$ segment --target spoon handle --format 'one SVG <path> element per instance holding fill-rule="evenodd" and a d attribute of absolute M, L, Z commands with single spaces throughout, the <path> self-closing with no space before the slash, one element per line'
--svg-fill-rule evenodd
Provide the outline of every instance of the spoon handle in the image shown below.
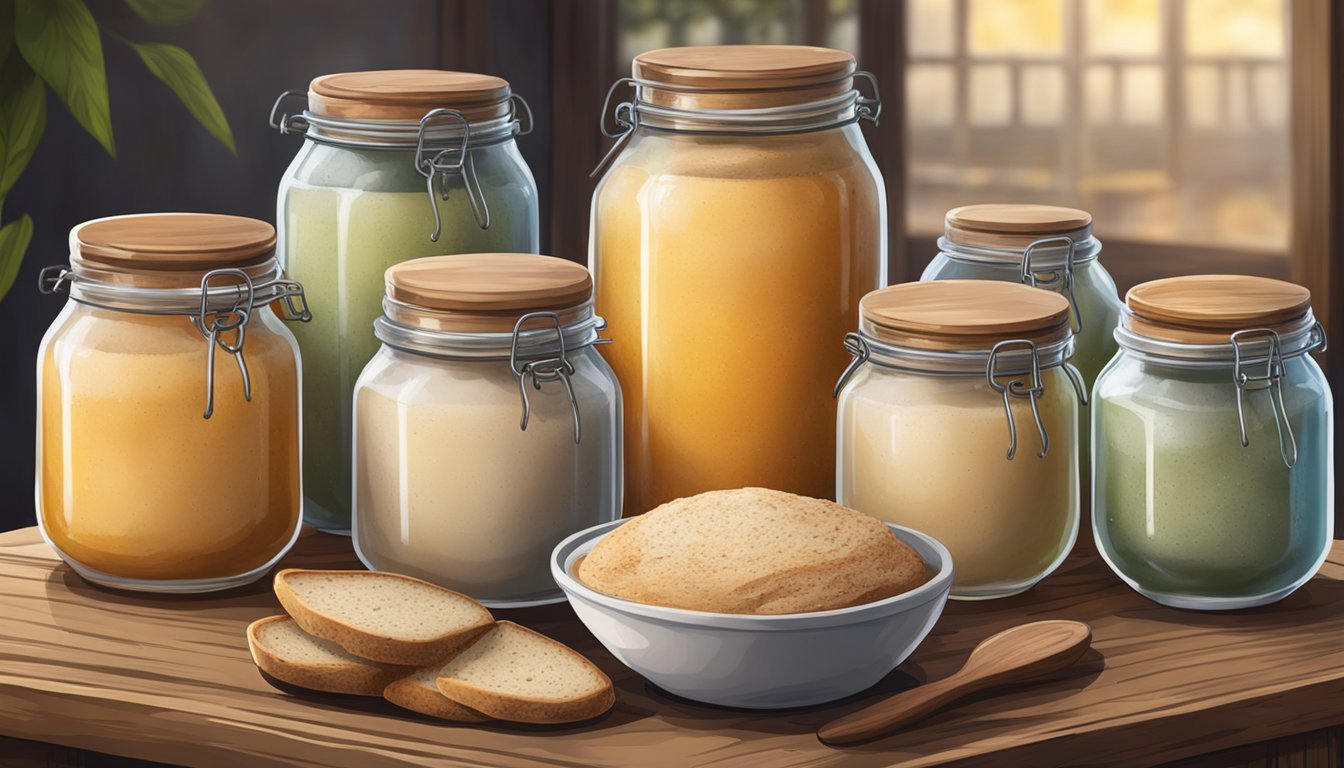
<path fill-rule="evenodd" d="M 976 680 L 954 675 L 947 678 L 919 686 L 826 724 L 819 729 L 818 736 L 822 742 L 832 745 L 842 745 L 863 742 L 919 721 L 937 712 L 979 687 Z"/>

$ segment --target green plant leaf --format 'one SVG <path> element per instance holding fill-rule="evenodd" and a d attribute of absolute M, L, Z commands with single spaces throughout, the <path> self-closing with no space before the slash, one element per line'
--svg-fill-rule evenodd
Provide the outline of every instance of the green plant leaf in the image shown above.
<path fill-rule="evenodd" d="M 156 43 L 130 43 L 149 70 L 159 79 L 169 86 L 200 124 L 232 152 L 237 154 L 232 133 L 226 117 L 211 90 L 199 66 L 188 52 L 175 45 Z"/>
<path fill-rule="evenodd" d="M 20 265 L 33 233 L 33 223 L 31 217 L 25 214 L 18 219 L 0 227 L 0 301 L 7 294 L 16 279 Z"/>
<path fill-rule="evenodd" d="M 46 92 L 42 81 L 30 70 L 21 57 L 15 56 L 0 65 L 0 201 L 7 194 L 27 166 L 42 137 L 46 119 Z"/>
<path fill-rule="evenodd" d="M 115 151 L 101 41 L 97 24 L 82 0 L 16 0 L 15 36 L 18 48 L 29 65 L 56 93 L 79 123 L 115 158 Z"/>
<path fill-rule="evenodd" d="M 185 23 L 195 17 L 206 6 L 206 0 L 125 0 L 126 4 L 137 14 L 150 23 L 166 25 L 175 25 Z"/>

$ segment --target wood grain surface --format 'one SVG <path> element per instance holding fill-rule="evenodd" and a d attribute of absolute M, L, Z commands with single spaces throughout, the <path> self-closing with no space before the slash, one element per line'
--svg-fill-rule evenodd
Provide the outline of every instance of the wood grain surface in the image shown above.
<path fill-rule="evenodd" d="M 685 702 L 658 691 L 614 661 L 574 618 L 568 605 L 496 613 L 568 643 L 593 659 L 617 683 L 618 705 L 609 715 L 578 728 L 452 726 L 402 714 L 381 701 L 282 692 L 264 682 L 248 657 L 243 629 L 250 620 L 278 612 L 278 604 L 265 586 L 197 598 L 119 594 L 89 586 L 61 564 L 33 529 L 0 534 L 0 735 L 186 766 L 624 766 L 628 765 L 899 766 L 1048 765 L 1147 766 L 1344 724 L 1344 548 L 1337 544 L 1321 575 L 1280 605 L 1221 615 L 1160 608 L 1126 589 L 1094 558 L 1078 556 L 1029 593 L 1002 601 L 951 604 L 934 633 L 907 663 L 872 690 L 837 705 L 773 713 L 727 710 Z M 858 747 L 835 750 L 818 743 L 816 726 L 926 679 L 942 678 L 958 669 L 977 642 L 1012 625 L 1042 619 L 1075 619 L 1092 624 L 1094 646 L 1070 675 L 1055 682 L 994 695 L 979 695 L 907 731 Z M 306 532 L 285 566 L 317 568 L 351 567 L 350 540 Z"/>

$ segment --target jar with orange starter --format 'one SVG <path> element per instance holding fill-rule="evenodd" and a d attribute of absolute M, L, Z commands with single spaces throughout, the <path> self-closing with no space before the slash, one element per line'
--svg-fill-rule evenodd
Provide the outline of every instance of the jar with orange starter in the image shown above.
<path fill-rule="evenodd" d="M 86 222 L 72 230 L 70 264 L 43 269 L 40 286 L 44 293 L 68 292 L 69 300 L 42 340 L 37 360 L 38 400 L 36 499 L 40 530 L 62 559 L 87 580 L 110 587 L 156 592 L 206 592 L 239 586 L 261 577 L 292 546 L 300 527 L 299 353 L 294 339 L 280 319 L 308 319 L 301 285 L 283 277 L 274 257 L 275 231 L 271 224 L 243 217 L 185 213 L 120 216 Z"/>
<path fill-rule="evenodd" d="M 859 299 L 887 282 L 884 185 L 859 129 L 860 120 L 877 120 L 880 102 L 859 94 L 859 81 L 874 82 L 847 52 L 810 46 L 752 46 L 677 47 L 640 54 L 633 60 L 632 77 L 616 84 L 633 87 L 633 98 L 615 108 L 615 121 L 623 128 L 592 205 L 590 265 L 596 281 L 596 310 L 610 321 L 614 343 L 603 351 L 621 381 L 625 406 L 625 515 L 638 514 L 675 498 L 713 489 L 763 486 L 815 497 L 833 496 L 835 405 L 829 391 L 847 361 L 837 341 L 857 324 Z"/>

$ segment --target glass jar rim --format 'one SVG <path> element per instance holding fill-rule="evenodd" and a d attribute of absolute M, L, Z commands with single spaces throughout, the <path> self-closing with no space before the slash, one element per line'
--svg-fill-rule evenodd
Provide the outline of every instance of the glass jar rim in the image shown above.
<path fill-rule="evenodd" d="M 357 149 L 401 151 L 417 150 L 425 146 L 464 146 L 469 149 L 501 144 L 531 133 L 535 124 L 530 106 L 522 96 L 512 92 L 508 98 L 509 109 L 504 115 L 484 120 L 469 120 L 461 111 L 447 108 L 429 110 L 420 118 L 400 120 L 379 120 L 335 117 L 317 114 L 306 107 L 293 115 L 284 112 L 285 101 L 292 98 L 307 98 L 307 91 L 290 90 L 282 93 L 273 105 L 269 120 L 270 126 L 283 134 L 300 133 L 310 142 Z"/>
<path fill-rule="evenodd" d="M 449 315 L 403 302 L 389 296 L 383 296 L 383 314 L 374 322 L 374 335 L 382 343 L 399 350 L 418 355 L 451 360 L 509 360 L 512 355 L 524 359 L 551 356 L 563 351 L 567 353 L 607 342 L 598 335 L 606 326 L 605 319 L 595 314 L 592 299 L 575 306 L 556 310 L 519 313 L 513 331 L 480 331 L 446 330 L 437 326 L 436 317 Z"/>
<path fill-rule="evenodd" d="M 1164 340 L 1142 334 L 1129 327 L 1128 320 L 1132 312 L 1126 310 L 1113 334 L 1122 351 L 1150 362 L 1157 362 L 1179 368 L 1234 368 L 1239 360 L 1246 365 L 1264 362 L 1272 356 L 1285 360 L 1327 348 L 1324 326 L 1316 319 L 1310 310 L 1292 323 L 1276 329 L 1249 327 L 1230 335 L 1228 342 L 1205 344 Z M 1247 334 L 1244 339 L 1232 340 L 1237 334 Z"/>
<path fill-rule="evenodd" d="M 1044 236 L 1022 248 L 1000 248 L 954 243 L 944 235 L 937 239 L 939 251 L 955 261 L 1006 266 L 1021 265 L 1024 259 L 1030 257 L 1033 271 L 1042 272 L 1054 271 L 1063 268 L 1070 259 L 1070 247 L 1062 243 L 1063 237 L 1056 235 Z M 1074 266 L 1080 266 L 1097 260 L 1102 249 L 1102 242 L 1092 234 L 1083 240 L 1072 240 L 1072 262 Z M 1052 245 L 1046 245 L 1051 241 L 1058 241 Z"/>
<path fill-rule="evenodd" d="M 127 273 L 106 269 L 72 257 L 70 265 L 55 265 L 44 268 L 39 277 L 39 291 L 47 294 L 66 292 L 72 301 L 106 310 L 146 314 L 176 314 L 199 315 L 203 307 L 208 311 L 225 311 L 246 304 L 250 310 L 279 301 L 296 300 L 295 307 L 306 302 L 301 284 L 285 278 L 276 258 L 272 256 L 262 261 L 251 264 L 196 271 L 172 270 L 143 270 L 133 276 L 142 282 L 138 285 Z M 160 286 L 142 284 L 158 279 L 165 283 Z M 293 312 L 295 318 L 307 312 L 306 308 Z"/>

